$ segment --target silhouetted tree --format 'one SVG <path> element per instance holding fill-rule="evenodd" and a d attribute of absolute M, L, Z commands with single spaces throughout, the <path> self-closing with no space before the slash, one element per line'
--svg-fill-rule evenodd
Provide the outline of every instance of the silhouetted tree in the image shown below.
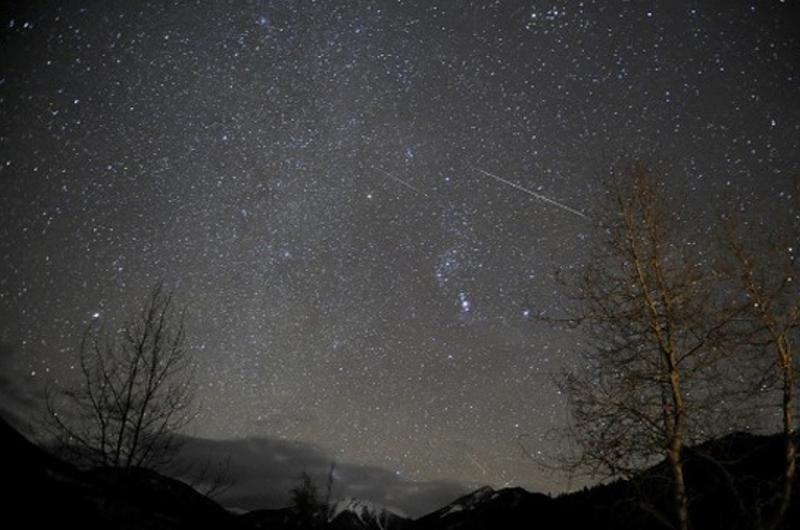
<path fill-rule="evenodd" d="M 307 472 L 302 472 L 300 479 L 300 484 L 291 491 L 291 504 L 290 508 L 293 515 L 296 527 L 302 530 L 309 530 L 321 528 L 325 524 L 327 515 L 327 508 L 321 499 L 317 487 Z"/>
<path fill-rule="evenodd" d="M 795 351 L 800 341 L 800 262 L 797 258 L 800 238 L 800 198 L 797 196 L 792 217 L 780 230 L 748 229 L 744 223 L 736 223 L 734 218 L 728 219 L 727 242 L 728 260 L 723 269 L 733 281 L 733 285 L 745 297 L 749 324 L 742 335 L 742 346 L 750 353 L 767 352 L 763 359 L 767 364 L 756 362 L 756 368 L 763 372 L 754 378 L 759 384 L 752 390 L 758 394 L 777 389 L 780 394 L 780 412 L 784 442 L 784 470 L 777 508 L 766 520 L 767 527 L 775 528 L 780 525 L 790 506 L 793 484 L 797 475 L 796 465 L 798 446 L 796 431 L 798 369 Z"/>
<path fill-rule="evenodd" d="M 230 471 L 230 455 L 226 458 L 213 463 L 209 458 L 197 461 L 190 461 L 184 465 L 172 466 L 172 474 L 184 481 L 200 493 L 212 499 L 220 498 L 237 483 Z"/>
<path fill-rule="evenodd" d="M 655 459 L 667 457 L 674 517 L 661 519 L 683 530 L 690 527 L 689 505 L 684 474 L 684 446 L 709 432 L 693 426 L 692 420 L 700 418 L 699 408 L 712 403 L 714 385 L 710 382 L 721 373 L 714 368 L 724 349 L 725 330 L 739 308 L 720 309 L 715 303 L 714 276 L 708 262 L 686 242 L 678 219 L 668 207 L 666 195 L 654 175 L 640 166 L 629 171 L 623 181 L 609 187 L 607 208 L 601 213 L 596 250 L 575 281 L 565 280 L 572 293 L 574 313 L 566 320 L 586 331 L 587 341 L 576 369 L 566 372 L 559 384 L 567 395 L 573 421 L 570 433 L 578 451 L 571 463 L 577 468 L 605 476 L 631 476 Z"/>
<path fill-rule="evenodd" d="M 82 463 L 123 468 L 139 466 L 160 467 L 170 462 L 180 443 L 176 433 L 193 418 L 193 367 L 185 343 L 184 311 L 175 309 L 173 294 L 158 285 L 152 290 L 140 311 L 124 324 L 119 332 L 111 334 L 91 324 L 86 328 L 79 352 L 80 382 L 74 387 L 61 389 L 47 396 L 48 423 L 62 449 Z"/>

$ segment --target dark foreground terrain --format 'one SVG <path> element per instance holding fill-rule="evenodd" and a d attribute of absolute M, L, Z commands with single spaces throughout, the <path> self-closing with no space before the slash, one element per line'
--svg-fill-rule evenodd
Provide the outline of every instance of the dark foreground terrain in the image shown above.
<path fill-rule="evenodd" d="M 240 515 L 233 514 L 183 483 L 143 469 L 126 472 L 109 469 L 82 471 L 46 453 L 0 419 L 0 443 L 4 449 L 2 455 L 4 528 L 235 529 L 286 529 L 303 527 L 288 509 L 259 510 Z M 351 499 L 336 504 L 325 527 L 334 530 L 395 530 L 562 529 L 578 528 L 630 530 L 665 528 L 662 514 L 669 514 L 669 491 L 665 465 L 658 465 L 643 472 L 635 481 L 620 481 L 553 498 L 518 488 L 500 489 L 482 488 L 414 521 L 367 503 Z M 686 474 L 692 500 L 691 509 L 693 526 L 697 529 L 764 529 L 774 509 L 782 462 L 781 438 L 738 433 L 688 450 Z M 794 492 L 792 507 L 778 528 L 787 529 L 800 528 L 798 484 Z"/>

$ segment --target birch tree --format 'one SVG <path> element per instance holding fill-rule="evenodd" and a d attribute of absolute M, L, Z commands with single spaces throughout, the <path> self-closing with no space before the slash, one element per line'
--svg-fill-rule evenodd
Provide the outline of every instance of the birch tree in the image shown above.
<path fill-rule="evenodd" d="M 587 338 L 578 364 L 560 379 L 561 390 L 566 394 L 573 420 L 570 433 L 577 449 L 575 464 L 579 469 L 610 477 L 633 476 L 644 467 L 664 458 L 669 467 L 673 511 L 661 521 L 682 530 L 690 528 L 689 500 L 684 473 L 684 447 L 709 434 L 701 425 L 701 407 L 712 406 L 716 365 L 724 352 L 725 328 L 733 320 L 736 310 L 720 310 L 714 290 L 714 279 L 707 258 L 687 239 L 677 216 L 668 208 L 668 200 L 654 175 L 640 166 L 631 170 L 622 181 L 608 189 L 608 206 L 601 214 L 597 230 L 600 241 L 588 263 L 574 282 L 566 281 L 572 293 L 574 312 L 568 320 L 583 329 Z"/>
<path fill-rule="evenodd" d="M 730 218 L 727 224 L 726 238 L 728 259 L 724 270 L 732 281 L 733 285 L 745 299 L 749 324 L 740 346 L 755 355 L 763 354 L 763 358 L 754 363 L 761 373 L 752 378 L 759 383 L 753 391 L 760 394 L 776 390 L 780 396 L 778 408 L 784 441 L 783 470 L 776 508 L 766 518 L 766 527 L 773 528 L 780 526 L 790 506 L 793 487 L 797 474 L 797 399 L 798 383 L 797 348 L 800 341 L 800 263 L 797 246 L 800 242 L 800 197 L 796 196 L 789 223 L 781 223 L 782 229 L 747 229 L 745 224 Z M 800 179 L 796 179 L 796 189 L 800 194 Z"/>

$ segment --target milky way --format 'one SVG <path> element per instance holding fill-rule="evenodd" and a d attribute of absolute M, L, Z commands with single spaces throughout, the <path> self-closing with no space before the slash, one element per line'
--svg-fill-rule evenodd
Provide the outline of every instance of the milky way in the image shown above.
<path fill-rule="evenodd" d="M 691 214 L 739 196 L 743 208 L 758 212 L 789 198 L 791 178 L 800 172 L 800 86 L 797 3 L 793 2 L 239 2 L 47 2 L 0 13 L 0 337 L 7 352 L 6 372 L 30 389 L 45 380 L 70 381 L 80 334 L 92 319 L 112 328 L 161 279 L 188 305 L 189 340 L 199 364 L 197 396 L 202 410 L 190 433 L 218 439 L 264 436 L 311 443 L 342 460 L 381 467 L 413 480 L 444 480 L 557 489 L 563 484 L 524 458 L 516 442 L 521 439 L 532 453 L 554 449 L 549 432 L 565 422 L 565 405 L 550 376 L 575 361 L 581 336 L 535 323 L 535 315 L 557 311 L 563 297 L 552 272 L 580 266 L 593 235 L 586 216 L 600 199 L 601 180 L 615 163 L 639 160 L 658 169 Z M 475 171 L 478 167 L 557 203 L 549 203 Z"/>

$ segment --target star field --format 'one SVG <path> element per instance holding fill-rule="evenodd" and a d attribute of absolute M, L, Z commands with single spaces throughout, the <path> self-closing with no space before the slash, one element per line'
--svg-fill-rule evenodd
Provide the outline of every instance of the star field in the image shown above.
<path fill-rule="evenodd" d="M 66 1 L 23 6 L 0 14 L 0 340 L 14 350 L 13 372 L 25 386 L 74 379 L 75 352 L 85 325 L 93 319 L 112 328 L 161 279 L 188 305 L 188 337 L 199 366 L 197 397 L 202 409 L 191 434 L 221 439 L 263 435 L 314 444 L 342 460 L 383 467 L 408 478 L 556 489 L 563 483 L 521 456 L 518 439 L 534 453 L 554 450 L 551 430 L 563 424 L 566 408 L 550 377 L 576 360 L 581 336 L 534 322 L 536 314 L 557 312 L 564 298 L 552 272 L 581 266 L 593 233 L 586 219 L 488 177 L 481 168 L 587 215 L 598 202 L 609 166 L 636 159 L 658 168 L 673 189 L 683 190 L 682 214 L 699 217 L 736 196 L 743 208 L 769 216 L 768 206 L 791 200 L 791 179 L 800 172 L 800 83 L 796 2 L 296 2 L 286 1 L 106 3 Z"/>

